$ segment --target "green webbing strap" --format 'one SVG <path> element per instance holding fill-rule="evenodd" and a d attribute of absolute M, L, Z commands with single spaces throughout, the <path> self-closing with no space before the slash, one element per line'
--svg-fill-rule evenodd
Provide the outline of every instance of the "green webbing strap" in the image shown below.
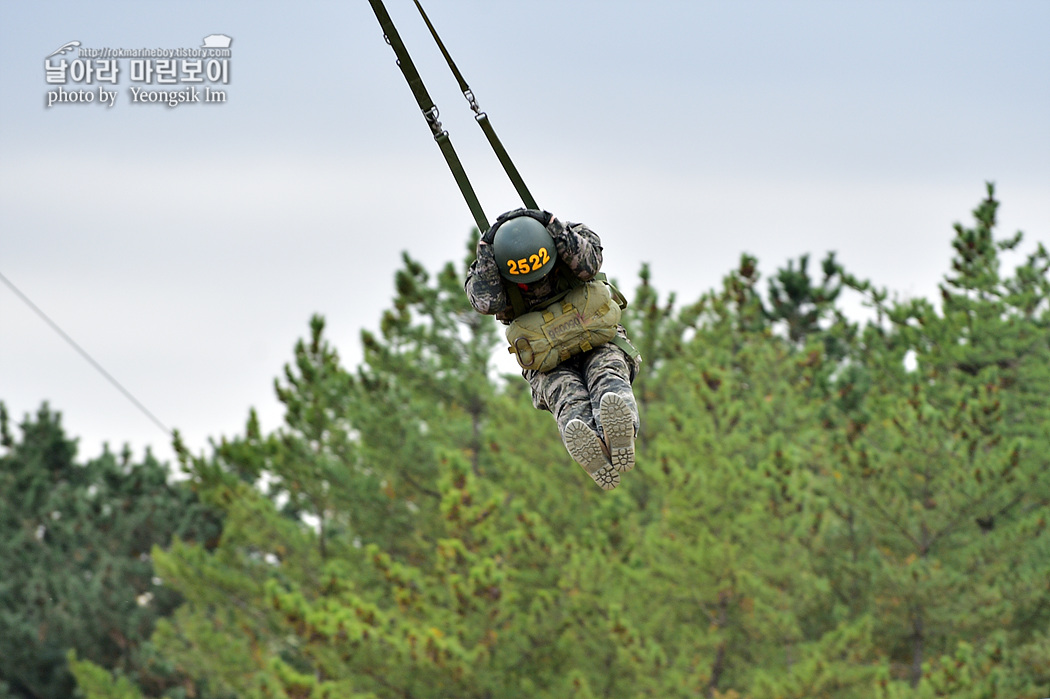
<path fill-rule="evenodd" d="M 445 158 L 478 227 L 479 231 L 483 234 L 490 227 L 482 208 L 448 136 L 448 132 L 443 130 L 434 137 Z M 435 117 L 437 113 L 436 107 L 434 111 Z"/>
<path fill-rule="evenodd" d="M 509 155 L 495 133 L 486 113 L 480 112 L 475 117 L 477 122 L 481 127 L 493 149 L 525 206 L 530 209 L 536 209 L 540 208 L 526 186 L 521 176 L 510 159 Z"/>
<path fill-rule="evenodd" d="M 474 95 L 447 50 L 418 0 L 413 0 L 416 6 L 456 79 L 461 90 L 475 114 L 475 118 L 485 134 L 492 148 L 526 207 L 532 209 L 540 209 L 524 182 L 523 179 L 511 160 L 509 155 L 497 136 L 485 112 L 481 112 Z"/>
<path fill-rule="evenodd" d="M 640 352 L 629 340 L 617 335 L 616 335 L 608 342 L 618 347 L 633 360 L 638 360 L 641 356 Z"/>
<path fill-rule="evenodd" d="M 520 292 L 519 288 L 515 285 L 508 283 L 506 287 L 507 294 L 511 303 L 515 318 L 521 316 L 526 312 L 524 300 Z"/>
<path fill-rule="evenodd" d="M 485 232 L 489 227 L 484 212 L 445 130 L 441 126 L 438 109 L 431 99 L 386 9 L 381 0 L 368 0 L 380 24 L 387 42 L 393 49 L 397 58 L 397 63 L 405 77 L 414 96 L 455 179 L 480 231 Z"/>
<path fill-rule="evenodd" d="M 627 339 L 618 334 L 609 340 L 609 343 L 618 347 L 627 354 L 632 361 L 640 359 L 641 355 L 640 351 Z M 606 283 L 609 287 L 614 301 L 623 309 L 627 307 L 628 301 L 618 289 L 609 281 L 604 273 L 598 273 L 594 278 Z"/>

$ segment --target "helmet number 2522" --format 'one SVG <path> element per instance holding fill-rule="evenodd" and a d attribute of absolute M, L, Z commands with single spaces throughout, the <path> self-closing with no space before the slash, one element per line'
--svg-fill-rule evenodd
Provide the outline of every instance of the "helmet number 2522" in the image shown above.
<path fill-rule="evenodd" d="M 550 260 L 548 252 L 546 248 L 540 248 L 537 254 L 533 254 L 528 258 L 522 258 L 518 260 L 507 260 L 510 275 L 528 274 L 532 270 L 539 268 L 548 263 Z"/>

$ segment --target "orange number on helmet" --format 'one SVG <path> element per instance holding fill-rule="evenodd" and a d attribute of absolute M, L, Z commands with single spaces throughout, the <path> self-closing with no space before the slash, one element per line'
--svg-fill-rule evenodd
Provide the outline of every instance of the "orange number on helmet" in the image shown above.
<path fill-rule="evenodd" d="M 538 255 L 534 254 L 530 256 L 529 261 L 532 269 L 535 270 L 540 268 L 542 264 Z"/>
<path fill-rule="evenodd" d="M 519 274 L 516 264 L 515 260 L 508 260 L 507 262 L 509 269 L 509 274 L 514 275 Z"/>
<path fill-rule="evenodd" d="M 539 249 L 540 263 L 545 264 L 549 262 L 550 260 L 548 252 L 545 247 Z"/>
<path fill-rule="evenodd" d="M 528 274 L 531 269 L 528 262 L 527 258 L 522 258 L 517 261 L 518 268 L 520 274 Z"/>

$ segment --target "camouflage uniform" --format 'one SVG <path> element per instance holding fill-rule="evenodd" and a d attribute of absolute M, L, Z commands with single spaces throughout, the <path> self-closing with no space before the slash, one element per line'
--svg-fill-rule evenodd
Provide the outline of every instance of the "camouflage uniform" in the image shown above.
<path fill-rule="evenodd" d="M 630 415 L 634 433 L 639 429 L 638 412 L 631 385 L 637 372 L 639 359 L 633 359 L 621 348 L 609 342 L 592 350 L 572 357 L 548 372 L 526 370 L 521 373 L 530 383 L 534 407 L 552 412 L 564 441 L 568 424 L 576 418 L 606 440 L 601 418 L 601 400 L 608 392 L 620 396 Z M 599 237 L 587 225 L 551 219 L 547 229 L 556 244 L 557 260 L 554 271 L 529 285 L 519 285 L 526 312 L 545 306 L 548 299 L 565 288 L 557 285 L 563 275 L 556 267 L 560 265 L 581 281 L 588 281 L 598 273 L 602 262 L 602 248 Z M 472 306 L 480 313 L 492 315 L 508 325 L 515 315 L 505 287 L 508 283 L 501 275 L 491 246 L 480 240 L 477 250 L 477 258 L 468 271 L 465 289 Z M 625 329 L 619 325 L 617 335 L 627 341 Z"/>

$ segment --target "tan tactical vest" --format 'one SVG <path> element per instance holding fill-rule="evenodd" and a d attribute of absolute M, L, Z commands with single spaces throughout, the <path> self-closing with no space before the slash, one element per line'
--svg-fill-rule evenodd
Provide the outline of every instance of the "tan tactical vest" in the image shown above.
<path fill-rule="evenodd" d="M 510 354 L 515 354 L 519 365 L 525 370 L 549 371 L 570 357 L 590 350 L 607 342 L 616 340 L 622 310 L 627 304 L 623 296 L 606 281 L 604 274 L 599 274 L 594 280 L 581 283 L 556 297 L 545 308 L 519 315 L 512 320 L 506 331 Z"/>

